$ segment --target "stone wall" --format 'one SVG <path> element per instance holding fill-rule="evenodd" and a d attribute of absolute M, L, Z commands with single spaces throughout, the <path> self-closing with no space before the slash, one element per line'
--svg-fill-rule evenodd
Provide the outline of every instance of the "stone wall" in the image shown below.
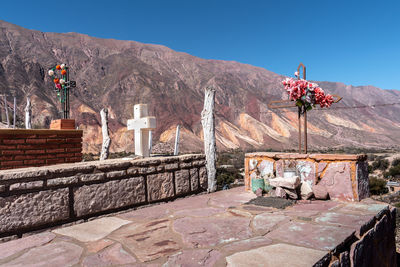
<path fill-rule="evenodd" d="M 251 179 L 259 175 L 262 177 L 270 175 L 278 177 L 283 177 L 284 165 L 294 161 L 298 172 L 302 182 L 307 181 L 311 187 L 316 185 L 323 186 L 328 192 L 331 199 L 349 201 L 359 201 L 369 196 L 368 164 L 366 155 L 352 155 L 330 154 L 308 154 L 286 153 L 247 153 L 245 157 L 245 182 L 246 190 L 250 190 L 251 186 Z"/>
<path fill-rule="evenodd" d="M 44 130 L 22 129 L 0 129 L 0 170 L 20 168 L 26 167 L 51 165 L 61 163 L 70 163 L 82 161 L 82 130 Z"/>
<path fill-rule="evenodd" d="M 64 164 L 42 167 L 18 169 L 0 171 L 0 237 L 10 236 L 71 222 L 125 209 L 156 202 L 169 200 L 177 197 L 199 192 L 207 189 L 207 178 L 204 155 L 184 155 L 182 156 L 151 158 L 132 160 L 110 160 Z"/>
<path fill-rule="evenodd" d="M 397 266 L 397 260 L 395 239 L 396 217 L 396 208 L 387 206 L 385 209 L 380 211 L 375 209 L 378 205 L 371 202 L 371 206 L 366 211 L 365 206 L 354 203 L 352 207 L 346 207 L 353 211 L 351 212 L 357 211 L 361 214 L 367 212 L 367 213 L 376 214 L 367 223 L 360 225 L 359 229 L 317 263 L 315 266 L 338 266 L 355 266 L 359 267 L 378 266 L 383 266 L 392 267 Z"/>

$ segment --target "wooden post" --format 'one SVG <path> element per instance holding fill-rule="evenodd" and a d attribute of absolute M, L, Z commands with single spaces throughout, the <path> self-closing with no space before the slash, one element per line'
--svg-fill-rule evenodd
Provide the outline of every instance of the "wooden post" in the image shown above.
<path fill-rule="evenodd" d="M 105 108 L 103 108 L 100 112 L 101 117 L 102 129 L 102 134 L 103 140 L 101 153 L 100 158 L 100 160 L 104 160 L 108 158 L 109 154 L 109 149 L 111 142 L 111 140 L 109 136 L 108 125 L 108 110 Z"/>
<path fill-rule="evenodd" d="M 180 131 L 180 125 L 177 125 L 176 132 L 175 143 L 174 150 L 174 154 L 176 157 L 179 153 L 179 147 Z"/>
<path fill-rule="evenodd" d="M 6 116 L 7 128 L 11 127 L 10 126 L 9 116 L 8 111 L 8 107 L 7 102 L 6 95 L 3 95 L 5 110 Z"/>
<path fill-rule="evenodd" d="M 216 191 L 217 186 L 216 181 L 216 150 L 215 127 L 214 115 L 215 97 L 215 89 L 211 87 L 207 87 L 205 91 L 205 96 L 204 105 L 203 109 L 201 113 L 201 121 L 203 128 L 204 139 L 204 143 L 206 159 L 206 164 L 208 179 L 208 192 L 212 192 Z"/>
<path fill-rule="evenodd" d="M 302 147 L 301 142 L 301 107 L 298 107 L 298 137 L 299 153 L 301 154 Z"/>
<path fill-rule="evenodd" d="M 16 124 L 16 98 L 14 95 L 13 100 L 14 100 L 13 103 L 13 127 L 15 130 Z"/>

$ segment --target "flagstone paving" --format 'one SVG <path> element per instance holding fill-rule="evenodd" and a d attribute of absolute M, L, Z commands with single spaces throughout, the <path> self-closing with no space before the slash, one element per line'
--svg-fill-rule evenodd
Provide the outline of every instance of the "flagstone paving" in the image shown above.
<path fill-rule="evenodd" d="M 282 209 L 243 204 L 256 197 L 253 193 L 245 192 L 243 186 L 234 189 L 184 198 L 170 202 L 142 208 L 104 217 L 87 222 L 25 237 L 0 244 L 0 266 L 227 266 L 311 266 L 323 258 L 333 249 L 360 231 L 360 227 L 368 223 L 383 210 L 388 209 L 386 205 L 369 200 L 358 203 L 351 203 L 328 201 L 320 201 L 304 202 Z"/>

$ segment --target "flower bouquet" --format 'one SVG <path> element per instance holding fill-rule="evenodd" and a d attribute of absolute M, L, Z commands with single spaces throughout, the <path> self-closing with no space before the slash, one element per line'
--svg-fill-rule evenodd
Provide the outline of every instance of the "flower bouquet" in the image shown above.
<path fill-rule="evenodd" d="M 300 107 L 304 107 L 303 112 L 311 110 L 315 105 L 319 104 L 321 108 L 326 107 L 330 107 L 333 102 L 333 96 L 329 94 L 325 94 L 325 92 L 320 88 L 318 84 L 310 82 L 303 79 L 287 78 L 281 82 L 284 85 L 285 89 L 289 95 L 289 100 L 296 101 L 296 105 Z M 298 76 L 298 73 L 296 71 L 295 76 Z"/>

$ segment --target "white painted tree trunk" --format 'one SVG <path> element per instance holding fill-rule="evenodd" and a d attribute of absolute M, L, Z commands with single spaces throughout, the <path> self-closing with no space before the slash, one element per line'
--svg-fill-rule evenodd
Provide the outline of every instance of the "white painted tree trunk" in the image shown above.
<path fill-rule="evenodd" d="M 16 124 L 16 98 L 14 95 L 13 101 L 14 99 L 13 104 L 13 127 L 15 130 Z"/>
<path fill-rule="evenodd" d="M 212 192 L 216 191 L 217 184 L 216 183 L 216 150 L 215 127 L 214 115 L 215 97 L 215 89 L 211 87 L 207 87 L 205 91 L 205 96 L 204 105 L 203 109 L 201 113 L 201 122 L 203 127 L 204 139 L 204 143 L 206 159 L 206 165 L 208 177 L 208 192 Z"/>
<path fill-rule="evenodd" d="M 9 116 L 8 112 L 8 108 L 6 96 L 7 95 L 3 95 L 4 101 L 5 110 L 6 116 L 7 128 L 11 127 L 10 126 Z"/>
<path fill-rule="evenodd" d="M 176 132 L 175 143 L 174 150 L 174 154 L 176 157 L 179 153 L 179 149 L 180 135 L 180 125 L 177 125 Z"/>
<path fill-rule="evenodd" d="M 31 117 L 32 113 L 31 106 L 30 98 L 28 96 L 27 98 L 27 103 L 25 109 L 25 128 L 28 129 L 32 129 L 31 121 Z"/>
<path fill-rule="evenodd" d="M 102 134 L 103 140 L 101 153 L 100 158 L 100 160 L 104 160 L 108 158 L 109 154 L 109 149 L 111 142 L 111 140 L 109 136 L 108 125 L 108 110 L 105 108 L 103 108 L 100 112 L 101 117 L 102 129 Z"/>

